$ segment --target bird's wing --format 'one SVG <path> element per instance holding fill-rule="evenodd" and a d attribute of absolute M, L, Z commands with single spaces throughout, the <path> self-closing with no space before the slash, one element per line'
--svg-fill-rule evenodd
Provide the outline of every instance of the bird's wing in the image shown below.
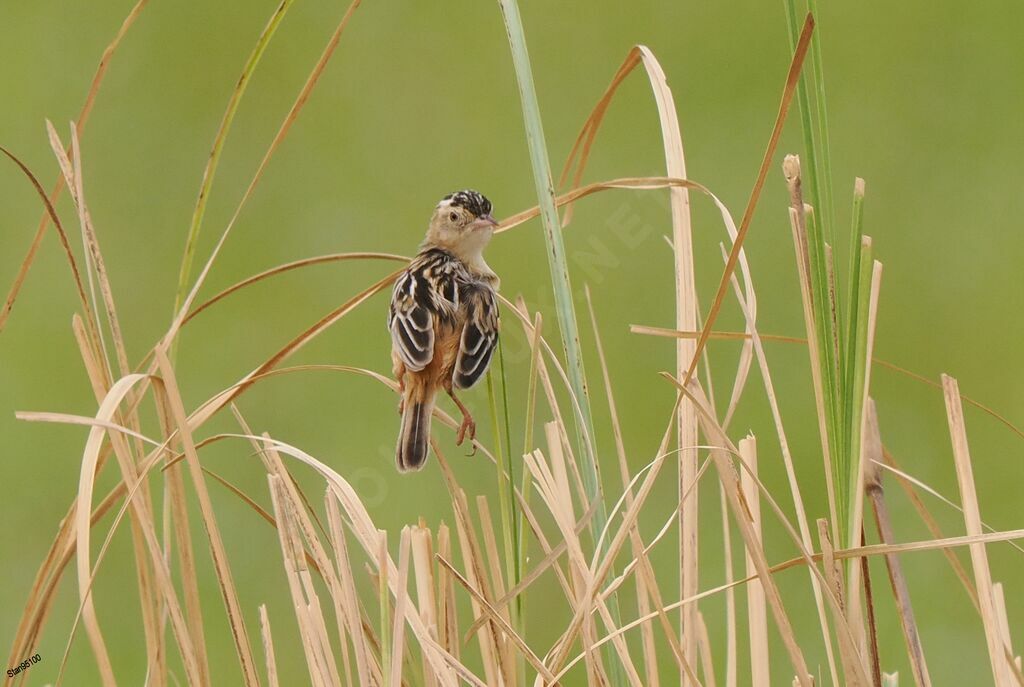
<path fill-rule="evenodd" d="M 433 357 L 434 345 L 434 315 L 430 307 L 428 284 L 424 283 L 418 272 L 410 268 L 399 277 L 394 287 L 389 311 L 388 324 L 392 339 L 393 347 L 406 367 L 411 371 L 420 371 L 428 365 Z"/>
<path fill-rule="evenodd" d="M 474 284 L 465 288 L 464 301 L 466 312 L 466 321 L 461 335 L 459 350 L 453 374 L 453 383 L 456 388 L 467 389 L 477 382 L 487 368 L 498 341 L 499 322 L 497 301 L 494 290 L 488 284 Z"/>
<path fill-rule="evenodd" d="M 429 249 L 420 253 L 396 282 L 393 292 L 389 311 L 388 326 L 392 336 L 393 346 L 408 370 L 415 372 L 424 369 L 433 359 L 435 340 L 435 325 L 438 320 L 449 323 L 453 321 L 460 306 L 459 288 L 456 284 L 462 265 L 448 252 L 437 249 Z"/>

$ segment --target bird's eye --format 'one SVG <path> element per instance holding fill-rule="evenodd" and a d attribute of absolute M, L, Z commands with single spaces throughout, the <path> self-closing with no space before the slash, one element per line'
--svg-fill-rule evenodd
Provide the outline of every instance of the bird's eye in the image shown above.
<path fill-rule="evenodd" d="M 449 214 L 449 220 L 453 222 L 457 221 L 458 217 L 457 213 L 453 212 Z"/>

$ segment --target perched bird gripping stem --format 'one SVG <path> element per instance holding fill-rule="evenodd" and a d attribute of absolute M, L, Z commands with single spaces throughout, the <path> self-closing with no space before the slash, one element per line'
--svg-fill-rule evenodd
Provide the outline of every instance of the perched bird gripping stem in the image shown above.
<path fill-rule="evenodd" d="M 392 294 L 387 323 L 391 334 L 393 370 L 403 395 L 398 409 L 402 417 L 396 452 L 397 467 L 401 473 L 422 469 L 427 457 L 432 413 L 438 391 L 442 389 L 453 399 L 463 416 L 456 443 L 461 445 L 467 435 L 471 441 L 475 435 L 475 423 L 468 409 L 455 395 L 454 389 L 468 389 L 484 375 L 497 343 L 499 326 L 497 296 L 499 279 L 483 259 L 483 251 L 491 239 L 496 222 L 491 215 L 492 205 L 486 197 L 472 189 L 446 195 L 435 208 L 424 240 L 417 255 L 396 282 Z"/>

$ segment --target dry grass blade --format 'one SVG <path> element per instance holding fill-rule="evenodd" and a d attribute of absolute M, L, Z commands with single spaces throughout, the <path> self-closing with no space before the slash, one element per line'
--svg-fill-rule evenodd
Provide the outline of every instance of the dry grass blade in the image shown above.
<path fill-rule="evenodd" d="M 316 687 L 324 687 L 337 684 L 337 680 L 332 680 L 323 659 L 316 624 L 312 617 L 311 600 L 305 596 L 301 575 L 308 572 L 304 564 L 304 557 L 301 553 L 302 547 L 291 510 L 294 505 L 290 501 L 279 476 L 271 474 L 267 477 L 276 518 L 279 524 L 278 531 L 285 570 L 308 668 L 312 685 Z"/>
<path fill-rule="evenodd" d="M 122 377 L 131 371 L 120 324 L 117 314 L 109 277 L 88 208 L 85 201 L 81 154 L 79 139 L 74 126 L 70 129 L 72 157 L 68 160 L 65 151 L 59 144 L 53 146 L 54 152 L 61 162 L 61 166 L 65 171 L 65 177 L 79 215 L 86 249 L 87 262 L 95 271 L 118 363 L 118 368 Z M 51 135 L 51 141 L 57 138 L 51 124 L 47 122 Z M 96 324 L 96 332 L 102 332 L 102 328 L 98 320 Z"/>
<path fill-rule="evenodd" d="M 477 539 L 465 492 L 456 484 L 454 476 L 449 469 L 445 469 L 446 476 L 456 517 L 456 529 L 469 582 L 474 589 L 478 589 L 487 606 L 494 608 L 490 601 L 493 596 L 490 591 L 486 573 L 486 564 L 482 559 L 481 548 Z M 477 638 L 488 685 L 507 680 L 505 657 L 501 647 L 502 638 L 496 621 L 490 619 L 482 625 L 483 631 L 478 633 Z M 474 595 L 471 603 L 474 618 L 483 616 L 483 606 Z M 432 440 L 433 449 L 441 461 L 436 441 Z"/>
<path fill-rule="evenodd" d="M 50 218 L 58 232 L 59 238 L 68 260 L 79 299 L 86 317 L 86 321 L 91 325 L 94 323 L 88 298 L 85 291 L 78 266 L 66 234 L 54 207 L 36 177 L 22 161 L 5 147 L 0 146 L 0 151 L 10 159 L 18 167 L 31 183 L 42 201 Z"/>
<path fill-rule="evenodd" d="M 636 46 L 630 52 L 583 126 L 561 175 L 561 184 L 566 180 L 578 151 L 579 159 L 573 185 L 578 186 L 583 174 L 592 145 L 611 100 L 625 77 L 640 63 L 644 65 L 658 110 L 667 176 L 683 179 L 687 176 L 684 151 L 673 97 L 663 70 L 652 52 L 645 46 Z M 671 187 L 670 197 L 675 265 L 676 315 L 677 329 L 696 328 L 696 294 L 689 199 L 687 187 Z M 688 499 L 680 499 L 679 528 L 680 594 L 685 597 L 696 593 L 698 586 L 698 523 L 699 513 L 697 492 Z M 695 664 L 697 655 L 697 606 L 684 606 L 680 623 L 685 661 L 691 665 Z M 697 415 L 688 400 L 684 400 L 679 409 L 677 424 L 678 446 L 691 446 L 697 442 Z M 678 491 L 681 496 L 695 481 L 697 469 L 697 453 L 682 451 L 679 455 L 679 477 Z M 677 340 L 677 373 L 681 378 L 691 361 L 696 359 L 696 346 L 687 340 Z M 569 224 L 572 205 L 567 208 L 563 224 Z"/>
<path fill-rule="evenodd" d="M 751 686 L 756 687 L 767 687 L 770 683 L 769 651 L 767 627 L 767 611 L 763 586 L 759 580 L 755 580 L 747 586 L 748 627 L 750 647 Z M 758 540 L 762 539 L 762 525 L 759 494 L 754 479 L 757 474 L 757 456 L 756 441 L 752 435 L 740 440 L 738 447 L 743 459 L 750 470 L 741 473 L 741 488 L 752 517 L 751 525 Z M 756 576 L 757 571 L 749 550 L 746 555 L 746 570 L 748 577 Z"/>
<path fill-rule="evenodd" d="M 746 322 L 746 327 L 762 377 L 791 493 L 797 518 L 801 541 L 805 549 L 809 551 L 813 549 L 810 528 L 787 436 L 782 419 L 777 396 L 760 335 L 757 330 L 754 315 L 750 303 L 753 288 L 748 274 L 748 294 L 742 291 L 735 276 L 731 279 L 737 301 L 741 308 Z M 814 572 L 810 571 L 809 577 L 812 588 L 828 665 L 833 684 L 839 683 L 825 605 L 819 581 Z M 741 268 L 745 268 L 741 256 Z"/>
<path fill-rule="evenodd" d="M 134 500 L 145 489 L 144 477 L 163 454 L 164 445 L 160 445 L 151 455 L 141 480 L 135 477 L 134 468 L 119 454 L 122 470 L 121 489 L 115 489 L 93 513 L 92 518 L 88 518 L 88 504 L 91 499 L 92 480 L 97 473 L 98 459 L 104 431 L 113 430 L 109 437 L 119 453 L 125 452 L 121 436 L 132 431 L 117 425 L 110 427 L 109 417 L 115 411 L 118 404 L 142 377 L 121 379 L 103 400 L 83 457 L 83 470 L 88 470 L 90 476 L 82 475 L 79 482 L 88 485 L 84 510 L 87 523 L 84 537 L 88 540 L 88 531 L 116 495 L 127 491 L 126 499 L 116 517 L 96 558 L 96 563 L 86 579 L 81 579 L 84 552 L 84 565 L 88 568 L 88 541 L 79 549 L 80 538 L 74 547 L 69 546 L 59 566 L 51 579 L 49 594 L 54 589 L 62 571 L 73 553 L 77 550 L 80 575 L 80 604 L 59 670 L 57 684 L 60 684 L 78 623 L 83 618 L 89 623 L 88 615 L 92 600 L 90 592 L 93 582 L 118 526 L 129 509 L 133 512 L 133 535 L 140 539 L 135 545 L 139 571 L 145 568 L 144 556 L 147 552 L 152 563 L 156 584 L 154 590 L 164 600 L 178 642 L 187 678 L 194 684 L 203 684 L 197 663 L 194 645 L 184 621 L 161 549 L 155 535 L 153 519 L 142 499 Z M 82 536 L 83 498 L 76 502 L 74 525 L 77 535 Z M 161 671 L 164 655 L 149 653 L 151 671 Z M 140 576 L 140 594 L 146 594 L 151 583 Z M 76 424 L 80 418 L 71 417 L 71 421 Z M 141 438 L 149 443 L 156 443 L 146 438 Z"/>
<path fill-rule="evenodd" d="M 85 448 L 80 473 L 75 523 L 77 554 L 77 570 L 79 582 L 79 598 L 82 608 L 82 617 L 96 659 L 103 684 L 108 687 L 116 685 L 112 667 L 99 624 L 89 587 L 91 578 L 90 554 L 91 510 L 92 494 L 96 476 L 95 470 L 104 432 L 100 427 L 91 429 Z M 134 385 L 143 379 L 144 375 L 131 375 L 120 380 L 112 387 L 98 410 L 97 417 L 105 421 L 109 421 L 120 403 Z"/>
<path fill-rule="evenodd" d="M 454 580 L 440 565 L 437 572 L 438 580 L 437 584 L 438 606 L 438 644 L 458 660 L 460 654 L 458 619 L 456 607 Z M 452 555 L 450 529 L 443 522 L 438 529 L 437 555 L 448 558 Z M 447 678 L 454 684 L 454 674 L 446 672 L 441 678 Z"/>
<path fill-rule="evenodd" d="M 326 480 L 332 498 L 337 500 L 348 522 L 349 527 L 371 562 L 376 566 L 379 560 L 379 534 L 358 496 L 349 483 L 330 467 L 296 447 L 274 439 L 249 435 L 228 434 L 224 436 L 260 441 L 279 452 L 292 457 L 311 467 Z M 483 682 L 432 638 L 416 610 L 407 606 L 405 617 L 436 674 L 445 674 L 449 667 L 468 683 L 483 686 Z M 384 561 L 387 567 L 388 587 L 393 598 L 397 593 L 397 567 L 389 557 Z"/>
<path fill-rule="evenodd" d="M 727 501 L 724 492 L 724 486 L 719 485 L 722 521 L 725 573 L 726 585 L 730 585 L 726 592 L 726 668 L 725 687 L 737 687 L 737 630 L 735 592 L 731 586 L 735 578 L 733 568 L 733 558 Z"/>
<path fill-rule="evenodd" d="M 1020 529 L 977 536 L 969 536 L 934 539 L 890 545 L 870 545 L 832 551 L 835 560 L 920 551 L 946 550 L 978 543 L 990 543 L 1024 538 L 1024 529 Z M 757 578 L 747 577 L 699 593 L 695 598 L 682 599 L 667 605 L 661 611 L 669 611 L 677 609 L 681 606 L 715 596 L 726 591 L 751 582 Z M 769 573 L 774 574 L 800 566 L 813 564 L 822 560 L 822 554 L 817 553 L 788 560 L 769 567 Z M 660 613 L 656 611 L 636 619 L 624 625 L 617 630 L 617 634 L 623 634 L 657 618 Z M 583 658 L 585 654 L 579 654 L 568 662 L 556 678 L 560 677 Z M 587 649 L 592 651 L 612 640 L 613 636 L 606 636 Z M 798 679 L 793 684 L 801 684 Z"/>
<path fill-rule="evenodd" d="M 819 433 L 829 511 L 829 522 L 832 532 L 831 539 L 841 544 L 839 533 L 840 522 L 839 517 L 840 510 L 836 490 L 834 466 L 837 460 L 829 431 L 830 414 L 828 404 L 832 401 L 825 388 L 827 378 L 822 374 L 823 358 L 816 323 L 806 222 L 806 212 L 802 197 L 799 157 L 789 154 L 784 160 L 783 169 L 791 199 L 789 213 L 794 249 L 797 265 L 805 327 L 808 334 L 807 340 Z"/>
<path fill-rule="evenodd" d="M 594 572 L 589 574 L 590 582 L 583 602 L 575 609 L 573 619 L 564 633 L 558 649 L 547 663 L 552 669 L 560 668 L 556 678 L 561 677 L 575 661 L 565 664 L 573 640 L 584 624 L 584 618 L 591 609 L 590 600 L 603 583 L 611 569 L 615 558 L 639 515 L 640 510 L 652 488 L 668 454 L 667 447 L 673 434 L 671 422 L 663 435 L 656 457 L 638 490 L 631 506 L 627 508 L 622 518 L 622 522 L 614 537 L 603 552 L 604 556 Z M 671 418 L 675 418 L 678 411 L 678 404 L 681 400 L 681 395 L 677 395 L 676 403 L 673 405 Z M 696 678 L 690 673 L 690 680 Z M 592 649 L 587 644 L 587 652 Z"/>
<path fill-rule="evenodd" d="M 502 574 L 503 563 L 498 550 L 497 540 L 494 530 L 493 522 L 486 496 L 478 495 L 476 500 L 479 515 L 478 519 L 482 533 L 486 555 L 486 565 L 490 572 L 491 582 L 494 597 L 498 598 L 504 595 L 506 590 L 506 584 Z M 512 643 L 503 637 L 499 645 L 503 655 L 503 661 L 509 673 L 508 678 L 510 684 L 518 683 L 517 675 L 520 667 L 512 650 Z M 491 609 L 499 612 L 507 625 L 514 627 L 511 607 L 494 605 Z M 511 545 L 505 549 L 510 559 L 513 554 Z M 511 482 L 505 485 L 506 490 Z M 511 504 L 507 507 L 511 510 Z M 503 488 L 502 493 L 506 493 Z"/>
<path fill-rule="evenodd" d="M 502 613 L 493 606 L 476 587 L 469 582 L 452 564 L 438 553 L 436 557 L 438 561 L 459 584 L 474 598 L 491 622 L 499 626 L 505 634 L 520 650 L 522 654 L 538 673 L 542 677 L 550 684 L 554 684 L 554 677 L 541 660 L 530 648 L 520 635 L 516 633 Z"/>
<path fill-rule="evenodd" d="M 161 599 L 167 599 L 168 604 L 176 606 L 168 575 L 162 575 L 164 565 L 160 553 L 155 532 L 156 528 L 148 482 L 139 480 L 136 459 L 123 433 L 116 431 L 108 434 L 109 441 L 117 460 L 124 483 L 134 492 L 138 487 L 140 498 L 131 502 L 131 534 L 143 626 L 146 643 L 147 665 L 156 685 L 162 685 L 166 672 L 165 654 L 162 641 L 163 629 Z M 90 338 L 80 318 L 76 316 L 72 320 L 73 329 L 88 376 L 92 384 L 97 401 L 102 406 L 111 383 L 109 369 L 105 359 L 97 360 L 97 355 L 102 355 L 100 342 Z M 75 198 L 82 198 L 81 185 L 75 178 L 69 178 L 69 185 Z M 138 456 L 144 455 L 143 444 L 147 441 L 134 431 Z M 139 428 L 137 420 L 130 411 L 126 419 L 133 429 Z M 154 585 L 147 553 L 156 571 L 159 584 Z M 116 405 L 113 416 L 121 423 L 126 423 Z M 124 399 L 130 404 L 134 401 L 130 387 Z M 100 331 L 101 325 L 97 320 L 94 331 Z M 83 223 L 83 233 L 87 233 L 85 219 Z M 186 648 L 185 653 L 191 653 L 191 649 Z"/>
<path fill-rule="evenodd" d="M 767 561 L 754 530 L 735 475 L 723 451 L 711 451 L 721 482 L 725 488 L 727 499 L 759 577 L 765 589 L 765 596 L 798 678 L 803 687 L 811 687 L 813 681 L 811 677 L 781 599 L 778 589 L 770 577 Z M 706 406 L 694 396 L 700 390 L 687 388 L 676 382 L 675 383 L 682 392 L 691 396 L 701 413 L 700 418 L 705 429 L 716 441 L 720 441 L 733 452 L 737 453 L 721 429 L 707 413 Z"/>
<path fill-rule="evenodd" d="M 208 538 L 221 593 L 224 600 L 245 684 L 250 686 L 259 684 L 251 647 L 219 528 L 217 524 L 209 494 L 206 488 L 198 456 L 171 364 L 165 353 L 159 348 L 156 352 L 156 362 L 161 371 L 169 405 L 182 444 Z"/>
<path fill-rule="evenodd" d="M 276 661 L 269 619 L 265 603 L 259 606 L 259 612 L 261 635 L 266 660 L 267 680 L 268 687 L 279 687 L 279 683 L 276 665 Z"/>
<path fill-rule="evenodd" d="M 849 474 L 844 476 L 848 481 L 848 487 L 839 482 L 838 489 L 848 489 L 849 518 L 846 542 L 851 547 L 862 542 L 866 460 L 866 455 L 863 449 L 863 437 L 866 430 L 867 416 L 866 408 L 869 402 L 871 364 L 866 363 L 872 359 L 882 270 L 882 264 L 877 261 L 868 262 L 862 259 L 861 268 L 865 274 L 861 278 L 867 293 L 859 298 L 858 331 L 854 365 L 854 378 L 859 381 L 850 392 L 853 396 L 852 401 L 850 428 L 853 438 L 849 443 Z M 862 587 L 867 591 L 869 583 L 863 576 L 864 566 L 861 561 L 850 560 L 847 574 L 847 621 L 859 639 L 858 646 L 864 647 L 867 643 L 868 628 L 861 610 L 866 607 L 860 603 L 860 594 Z M 862 238 L 866 256 L 870 255 L 871 238 L 866 236 Z M 874 612 L 868 604 L 867 611 Z"/>
<path fill-rule="evenodd" d="M 77 337 L 95 389 L 105 391 L 110 385 L 111 365 L 103 336 L 103 327 L 96 299 L 96 282 L 100 292 L 120 375 L 128 375 L 131 370 L 106 265 L 85 199 L 81 149 L 75 125 L 70 127 L 72 154 L 70 160 L 51 123 L 46 122 L 53 151 L 58 161 L 78 214 L 81 229 L 95 320 L 90 331 L 99 338 L 89 342 L 84 334 Z M 160 686 L 166 678 L 166 666 L 164 660 L 162 611 L 159 590 L 154 587 L 146 556 L 146 546 L 144 528 L 151 528 L 152 503 L 148 483 L 143 482 L 140 500 L 134 504 L 131 526 L 147 654 L 147 664 L 154 683 Z M 185 580 L 186 597 L 190 604 L 191 629 L 204 684 L 209 683 L 201 618 L 198 614 L 198 597 L 193 576 Z M 121 434 L 113 434 L 110 438 L 126 481 L 129 485 L 135 478 L 135 458 Z M 134 430 L 139 429 L 139 417 L 133 410 L 124 415 L 124 423 Z M 182 563 L 191 566 L 190 545 L 186 541 L 182 546 Z M 140 457 L 144 452 L 136 430 L 135 454 Z M 128 396 L 129 406 L 135 406 L 140 395 Z M 184 517 L 184 509 L 178 509 L 177 515 Z M 98 362 L 91 351 L 100 356 Z"/>
<path fill-rule="evenodd" d="M 169 505 L 170 527 L 173 531 L 174 541 L 178 554 L 179 568 L 189 626 L 193 641 L 202 678 L 205 684 L 210 684 L 209 662 L 207 657 L 204 625 L 195 562 L 195 554 L 192 538 L 182 465 L 168 465 L 165 471 L 165 497 Z M 156 394 L 157 406 L 164 436 L 171 437 L 175 434 L 172 413 L 161 394 Z"/>
<path fill-rule="evenodd" d="M 976 537 L 982 534 L 981 520 L 962 408 L 959 398 L 958 383 L 952 378 L 943 374 L 942 380 L 945 394 L 945 401 L 958 482 L 960 487 L 967 535 Z M 979 542 L 969 546 L 987 646 L 996 687 L 1005 687 L 1011 684 L 1011 674 L 1003 651 L 992 589 L 992 583 L 985 545 Z"/>
<path fill-rule="evenodd" d="M 895 600 L 915 682 L 918 687 L 930 687 L 931 681 L 911 602 L 908 584 L 897 556 L 888 554 L 885 558 L 889 578 Z M 894 538 L 892 524 L 883 491 L 879 463 L 882 457 L 882 444 L 875 405 L 872 400 L 868 407 L 865 441 L 865 450 L 867 459 L 866 488 L 873 509 L 880 542 L 891 543 Z"/>
<path fill-rule="evenodd" d="M 440 607 L 439 600 L 435 592 L 435 577 L 433 573 L 433 558 L 431 532 L 422 523 L 412 528 L 411 551 L 418 609 L 421 617 L 434 640 L 438 639 L 438 619 Z M 429 665 L 424 657 L 422 667 L 425 686 L 434 687 L 438 682 L 429 669 Z"/>
<path fill-rule="evenodd" d="M 854 444 L 856 448 L 854 455 L 858 457 L 858 461 L 853 468 L 852 503 L 853 513 L 847 540 L 851 546 L 860 541 L 863 517 L 864 479 L 867 470 L 865 454 L 862 446 L 863 436 L 867 430 L 871 369 L 871 365 L 864 365 L 862 397 L 856 400 L 857 406 L 854 417 L 857 421 L 853 430 L 858 438 Z M 874 261 L 871 267 L 871 277 L 866 327 L 865 360 L 870 361 L 873 357 L 873 353 L 882 267 L 880 262 Z"/>
<path fill-rule="evenodd" d="M 1004 591 L 1002 583 L 993 583 L 993 598 L 1001 635 L 1001 640 L 1007 660 L 1008 670 L 1019 685 L 1024 685 L 1024 677 L 1021 673 L 1019 657 L 1015 658 L 1006 607 Z"/>
<path fill-rule="evenodd" d="M 391 666 L 390 670 L 391 680 L 390 687 L 400 687 L 402 683 L 402 661 L 405 638 L 405 625 L 404 618 L 406 606 L 409 602 L 408 587 L 408 580 L 410 557 L 410 531 L 408 527 L 403 527 L 400 538 L 398 592 L 395 605 L 394 622 L 392 631 Z"/>
<path fill-rule="evenodd" d="M 808 13 L 794 53 L 775 124 L 756 180 L 728 260 L 713 303 L 705 322 L 701 337 L 697 342 L 694 356 L 682 381 L 684 385 L 691 379 L 698 363 L 699 354 L 707 343 L 707 333 L 712 330 L 729 284 L 730 278 L 736 266 L 739 255 L 747 233 L 777 145 L 800 73 L 814 27 L 814 18 Z"/>
<path fill-rule="evenodd" d="M 846 628 L 846 632 L 838 632 L 839 655 L 846 680 L 852 684 L 874 685 L 878 682 L 869 683 L 865 680 L 858 682 L 858 669 L 863 668 L 857 648 L 860 644 L 850 639 L 852 630 L 847 611 L 851 605 L 844 594 L 842 568 L 835 556 L 833 545 L 830 539 L 830 530 L 828 522 L 824 519 L 818 519 L 817 524 L 820 543 L 823 575 L 832 596 L 838 602 L 833 608 L 833 617 L 836 624 Z M 837 680 L 834 684 L 839 684 Z"/>
<path fill-rule="evenodd" d="M 402 262 L 408 262 L 408 257 L 385 253 L 362 252 L 360 253 L 341 253 L 317 256 L 287 263 L 264 271 L 243 280 L 223 290 L 190 311 L 184 320 L 183 325 L 187 323 L 203 311 L 235 292 L 271 277 L 291 271 L 313 265 L 352 260 L 386 260 Z"/>
<path fill-rule="evenodd" d="M 138 0 L 123 22 L 114 38 L 104 50 L 93 78 L 85 100 L 77 118 L 76 132 L 79 137 L 83 134 L 85 126 L 93 107 L 100 86 L 109 67 L 111 58 L 125 35 L 149 0 Z M 2 332 L 29 271 L 34 261 L 51 218 L 48 210 L 43 215 L 25 258 L 21 262 L 17 273 L 0 312 L 0 332 Z M 59 176 L 49 196 L 49 205 L 55 205 L 63 188 L 64 180 L 63 176 Z"/>
<path fill-rule="evenodd" d="M 624 490 L 625 504 L 629 506 L 633 498 L 630 486 L 630 478 L 626 452 L 609 372 L 589 287 L 585 285 L 585 295 L 593 330 L 594 338 L 606 393 L 621 478 Z M 634 530 L 630 536 L 633 555 L 644 569 L 644 574 L 638 577 L 636 592 L 638 612 L 644 616 L 651 611 L 650 602 L 652 598 L 659 607 L 660 597 L 651 567 L 646 557 L 642 540 L 638 531 Z M 657 651 L 655 646 L 653 629 L 646 625 L 641 630 L 644 658 L 646 670 L 645 683 L 649 687 L 658 687 Z M 670 645 L 675 638 L 669 637 Z"/>
<path fill-rule="evenodd" d="M 401 272 L 396 271 L 358 294 L 322 318 L 316 323 L 294 338 L 274 355 L 237 383 L 207 403 L 189 419 L 192 427 L 198 427 L 246 390 L 256 379 L 270 371 L 285 359 L 372 296 L 388 287 Z"/>
<path fill-rule="evenodd" d="M 337 501 L 328 487 L 325 497 L 326 510 L 331 534 L 331 540 L 336 559 L 336 564 L 343 590 L 343 597 L 341 601 L 342 615 L 352 642 L 355 658 L 357 676 L 360 684 L 370 684 L 371 665 L 373 661 L 372 650 L 366 641 L 361 624 L 359 603 L 347 547 L 341 514 Z"/>
<path fill-rule="evenodd" d="M 891 464 L 880 460 L 874 461 L 874 467 L 892 474 L 899 480 L 900 484 L 906 488 L 912 486 L 929 494 L 962 515 L 963 509 L 960 505 L 921 480 L 896 467 L 891 455 L 883 446 L 882 451 L 883 460 L 889 460 Z M 943 537 L 941 530 L 931 526 L 935 519 L 924 518 L 930 530 L 938 539 Z M 996 532 L 995 528 L 982 520 L 982 528 L 988 532 Z M 1018 551 L 1024 555 L 1024 548 L 1012 542 L 1007 542 Z M 907 493 L 917 495 L 912 489 Z"/>
<path fill-rule="evenodd" d="M 698 553 L 699 511 L 698 490 L 692 488 L 697 479 L 698 455 L 696 451 L 679 451 L 678 493 L 680 502 L 678 513 L 680 578 L 680 595 L 685 598 L 697 592 L 699 583 Z M 696 292 L 688 189 L 675 187 L 670 190 L 675 266 L 676 325 L 679 330 L 696 327 Z M 648 49 L 640 48 L 658 106 L 667 174 L 673 177 L 686 178 L 684 151 L 673 99 L 663 71 Z M 698 608 L 694 603 L 681 609 L 680 627 L 684 663 L 691 666 L 697 664 Z M 688 447 L 697 443 L 697 414 L 689 399 L 682 399 L 677 412 L 677 447 Z M 698 358 L 698 346 L 684 340 L 677 340 L 676 368 L 679 375 Z M 682 498 L 690 491 L 690 498 Z"/>
<path fill-rule="evenodd" d="M 712 656 L 712 649 L 710 637 L 704 617 L 702 613 L 698 613 L 699 646 L 702 672 L 706 684 L 713 686 L 717 684 L 714 671 L 714 662 Z"/>
<path fill-rule="evenodd" d="M 642 325 L 630 324 L 630 332 L 637 334 L 669 338 L 682 338 L 695 339 L 700 337 L 701 331 L 686 331 Z M 1004 416 L 992 408 L 969 396 L 961 394 L 961 400 L 992 417 L 1020 438 L 1024 438 L 1024 431 Z M 942 384 L 913 371 L 874 356 L 871 363 L 942 391 Z M 747 332 L 723 331 L 716 330 L 709 333 L 709 340 L 737 340 L 744 341 L 751 340 L 753 335 Z M 807 338 L 772 334 L 759 333 L 760 340 L 767 341 L 807 345 Z"/>

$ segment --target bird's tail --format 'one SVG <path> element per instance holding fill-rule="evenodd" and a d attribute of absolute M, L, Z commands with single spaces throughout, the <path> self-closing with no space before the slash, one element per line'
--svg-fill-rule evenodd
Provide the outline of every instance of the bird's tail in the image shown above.
<path fill-rule="evenodd" d="M 432 414 L 436 394 L 425 385 L 407 377 L 407 384 L 404 394 L 404 403 L 396 454 L 397 466 L 400 473 L 421 470 L 427 459 Z"/>

